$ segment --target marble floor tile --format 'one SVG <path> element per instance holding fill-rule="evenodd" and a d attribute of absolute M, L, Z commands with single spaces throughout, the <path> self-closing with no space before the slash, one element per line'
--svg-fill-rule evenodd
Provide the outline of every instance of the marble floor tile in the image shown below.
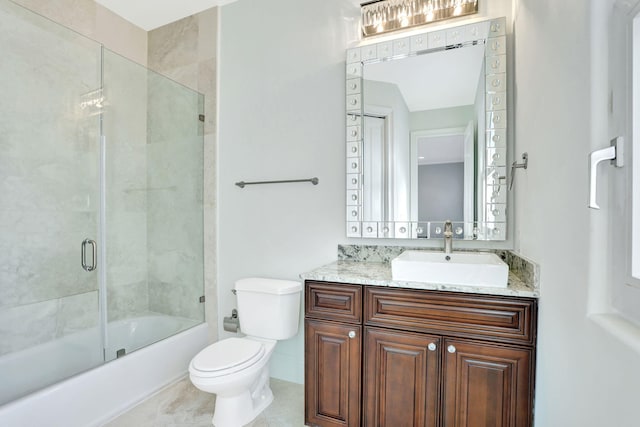
<path fill-rule="evenodd" d="M 104 425 L 104 427 L 211 427 L 211 422 L 215 400 L 215 396 L 196 389 L 187 377 L 148 399 L 117 418 Z M 253 421 L 246 427 L 304 427 L 304 394 L 303 385 L 288 382 L 275 379 L 271 379 L 271 387 L 274 394 L 274 402 Z"/>

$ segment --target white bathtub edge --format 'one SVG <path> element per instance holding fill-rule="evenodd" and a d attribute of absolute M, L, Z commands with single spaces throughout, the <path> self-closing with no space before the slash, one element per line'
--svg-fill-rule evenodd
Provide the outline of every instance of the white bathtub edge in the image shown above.
<path fill-rule="evenodd" d="M 185 375 L 190 361 L 208 342 L 208 325 L 204 323 L 183 332 L 139 350 L 124 357 L 51 386 L 16 401 L 0 407 L 0 425 L 9 425 L 13 427 L 30 427 L 36 425 L 48 425 L 54 419 L 58 425 L 69 427 L 97 427 L 114 418 Z"/>

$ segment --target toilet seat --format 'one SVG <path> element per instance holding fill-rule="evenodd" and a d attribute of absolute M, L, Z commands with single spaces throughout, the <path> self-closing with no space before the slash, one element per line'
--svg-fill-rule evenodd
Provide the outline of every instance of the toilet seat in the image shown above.
<path fill-rule="evenodd" d="M 199 373 L 210 376 L 225 375 L 240 371 L 254 364 L 264 356 L 265 352 L 265 347 L 263 343 L 249 339 L 232 337 L 217 342 L 204 349 L 194 357 L 191 363 L 191 367 Z"/>

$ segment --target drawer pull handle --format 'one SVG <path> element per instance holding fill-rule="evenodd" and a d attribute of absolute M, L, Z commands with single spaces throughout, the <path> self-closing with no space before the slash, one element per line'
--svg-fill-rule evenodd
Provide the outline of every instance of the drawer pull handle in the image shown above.
<path fill-rule="evenodd" d="M 456 352 L 456 347 L 454 345 L 450 345 L 447 347 L 447 351 L 452 354 Z"/>
<path fill-rule="evenodd" d="M 428 345 L 428 350 L 431 351 L 435 351 L 437 347 L 435 343 L 431 343 L 429 344 Z"/>
<path fill-rule="evenodd" d="M 356 333 L 355 331 L 351 331 L 348 333 L 348 337 L 351 339 L 352 339 L 356 337 Z"/>

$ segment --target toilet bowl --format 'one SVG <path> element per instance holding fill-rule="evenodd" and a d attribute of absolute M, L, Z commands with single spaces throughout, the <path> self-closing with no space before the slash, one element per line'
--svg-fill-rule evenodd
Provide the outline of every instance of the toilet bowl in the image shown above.
<path fill-rule="evenodd" d="M 297 333 L 299 320 L 301 283 L 283 280 L 251 278 L 237 281 L 235 285 L 241 329 L 247 336 L 228 338 L 217 342 L 200 351 L 192 360 L 189 366 L 189 374 L 192 383 L 199 389 L 216 395 L 213 422 L 214 427 L 240 427 L 249 423 L 273 401 L 273 394 L 269 386 L 269 361 L 278 340 L 290 338 Z"/>
<path fill-rule="evenodd" d="M 240 338 L 233 337 L 217 342 L 206 348 L 191 361 L 189 368 L 190 379 L 197 388 L 203 391 L 216 394 L 216 402 L 213 420 L 214 427 L 240 427 L 250 422 L 272 402 L 273 396 L 269 386 L 269 376 L 268 363 L 276 343 L 275 339 L 271 341 L 248 337 Z"/>

